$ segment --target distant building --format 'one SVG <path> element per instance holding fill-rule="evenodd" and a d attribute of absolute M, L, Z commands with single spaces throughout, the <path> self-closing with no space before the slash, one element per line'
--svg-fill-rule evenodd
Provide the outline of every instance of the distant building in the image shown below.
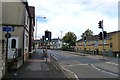
<path fill-rule="evenodd" d="M 120 37 L 120 31 L 115 31 L 113 32 L 107 33 L 107 37 L 104 43 L 104 48 L 106 51 L 106 55 L 111 56 L 119 57 L 118 56 L 120 57 L 120 47 L 119 43 Z M 87 37 L 86 42 L 86 49 L 87 53 L 91 53 L 92 55 L 92 53 L 97 54 L 102 54 L 103 47 L 102 40 L 99 39 L 99 35 L 95 35 L 91 37 Z M 81 39 L 77 41 L 76 44 L 76 48 L 75 48 L 77 52 L 83 52 L 85 47 L 85 44 L 83 39 Z"/>
<path fill-rule="evenodd" d="M 62 41 L 59 37 L 57 38 L 52 39 L 50 45 L 51 45 L 50 48 L 53 49 L 61 49 L 62 47 Z"/>
<path fill-rule="evenodd" d="M 35 45 L 35 48 L 42 48 L 44 46 L 44 42 L 43 44 L 42 39 L 36 39 L 33 41 Z"/>

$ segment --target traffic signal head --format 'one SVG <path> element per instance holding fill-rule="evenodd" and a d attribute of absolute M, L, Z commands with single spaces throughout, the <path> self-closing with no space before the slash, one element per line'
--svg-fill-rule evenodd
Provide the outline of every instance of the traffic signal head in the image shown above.
<path fill-rule="evenodd" d="M 104 37 L 105 40 L 107 37 L 107 32 L 105 31 L 103 31 Z"/>
<path fill-rule="evenodd" d="M 52 35 L 50 31 L 49 33 L 49 40 L 51 43 L 51 35 Z"/>
<path fill-rule="evenodd" d="M 99 21 L 98 25 L 99 27 L 97 28 L 102 28 L 102 21 Z"/>
<path fill-rule="evenodd" d="M 42 42 L 46 41 L 45 40 L 45 36 L 42 36 Z"/>
<path fill-rule="evenodd" d="M 86 36 L 84 36 L 84 42 L 86 42 Z"/>
<path fill-rule="evenodd" d="M 45 33 L 45 39 L 48 38 L 49 38 L 49 31 L 46 30 Z"/>
<path fill-rule="evenodd" d="M 50 31 L 45 31 L 45 39 L 48 39 L 48 41 L 51 41 L 51 35 L 52 35 Z"/>
<path fill-rule="evenodd" d="M 100 32 L 99 35 L 99 39 L 102 40 L 102 32 Z"/>

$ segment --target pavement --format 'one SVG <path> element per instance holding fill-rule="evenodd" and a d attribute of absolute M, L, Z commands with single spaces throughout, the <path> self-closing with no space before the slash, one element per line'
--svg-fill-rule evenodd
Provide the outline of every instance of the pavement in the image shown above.
<path fill-rule="evenodd" d="M 19 80 L 28 79 L 41 79 L 39 80 L 43 79 L 41 80 L 52 79 L 50 80 L 57 79 L 62 79 L 60 78 L 67 80 L 65 79 L 69 79 L 67 77 L 62 71 L 58 69 L 51 63 L 49 58 L 47 59 L 47 63 L 44 57 L 43 58 L 43 54 L 37 53 L 32 53 L 32 58 L 30 59 L 22 66 L 16 71 L 8 72 L 8 73 L 3 80 L 14 79 L 18 79 L 16 80 L 21 79 Z"/>

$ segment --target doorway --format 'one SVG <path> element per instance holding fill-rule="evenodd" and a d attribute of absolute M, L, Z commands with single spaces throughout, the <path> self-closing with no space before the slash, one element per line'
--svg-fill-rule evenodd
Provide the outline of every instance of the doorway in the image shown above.
<path fill-rule="evenodd" d="M 15 51 L 16 51 L 17 48 L 18 50 L 18 46 L 19 40 L 18 42 L 18 37 L 12 37 L 8 39 L 8 59 L 13 59 Z"/>

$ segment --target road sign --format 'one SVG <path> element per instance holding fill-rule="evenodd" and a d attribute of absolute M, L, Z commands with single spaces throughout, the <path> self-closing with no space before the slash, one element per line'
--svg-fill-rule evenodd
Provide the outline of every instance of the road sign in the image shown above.
<path fill-rule="evenodd" d="M 3 31 L 9 32 L 10 31 L 14 31 L 14 28 L 11 26 L 5 26 L 4 28 L 3 26 Z"/>
<path fill-rule="evenodd" d="M 11 36 L 11 34 L 10 33 L 6 33 L 5 36 L 6 38 L 10 38 Z"/>

